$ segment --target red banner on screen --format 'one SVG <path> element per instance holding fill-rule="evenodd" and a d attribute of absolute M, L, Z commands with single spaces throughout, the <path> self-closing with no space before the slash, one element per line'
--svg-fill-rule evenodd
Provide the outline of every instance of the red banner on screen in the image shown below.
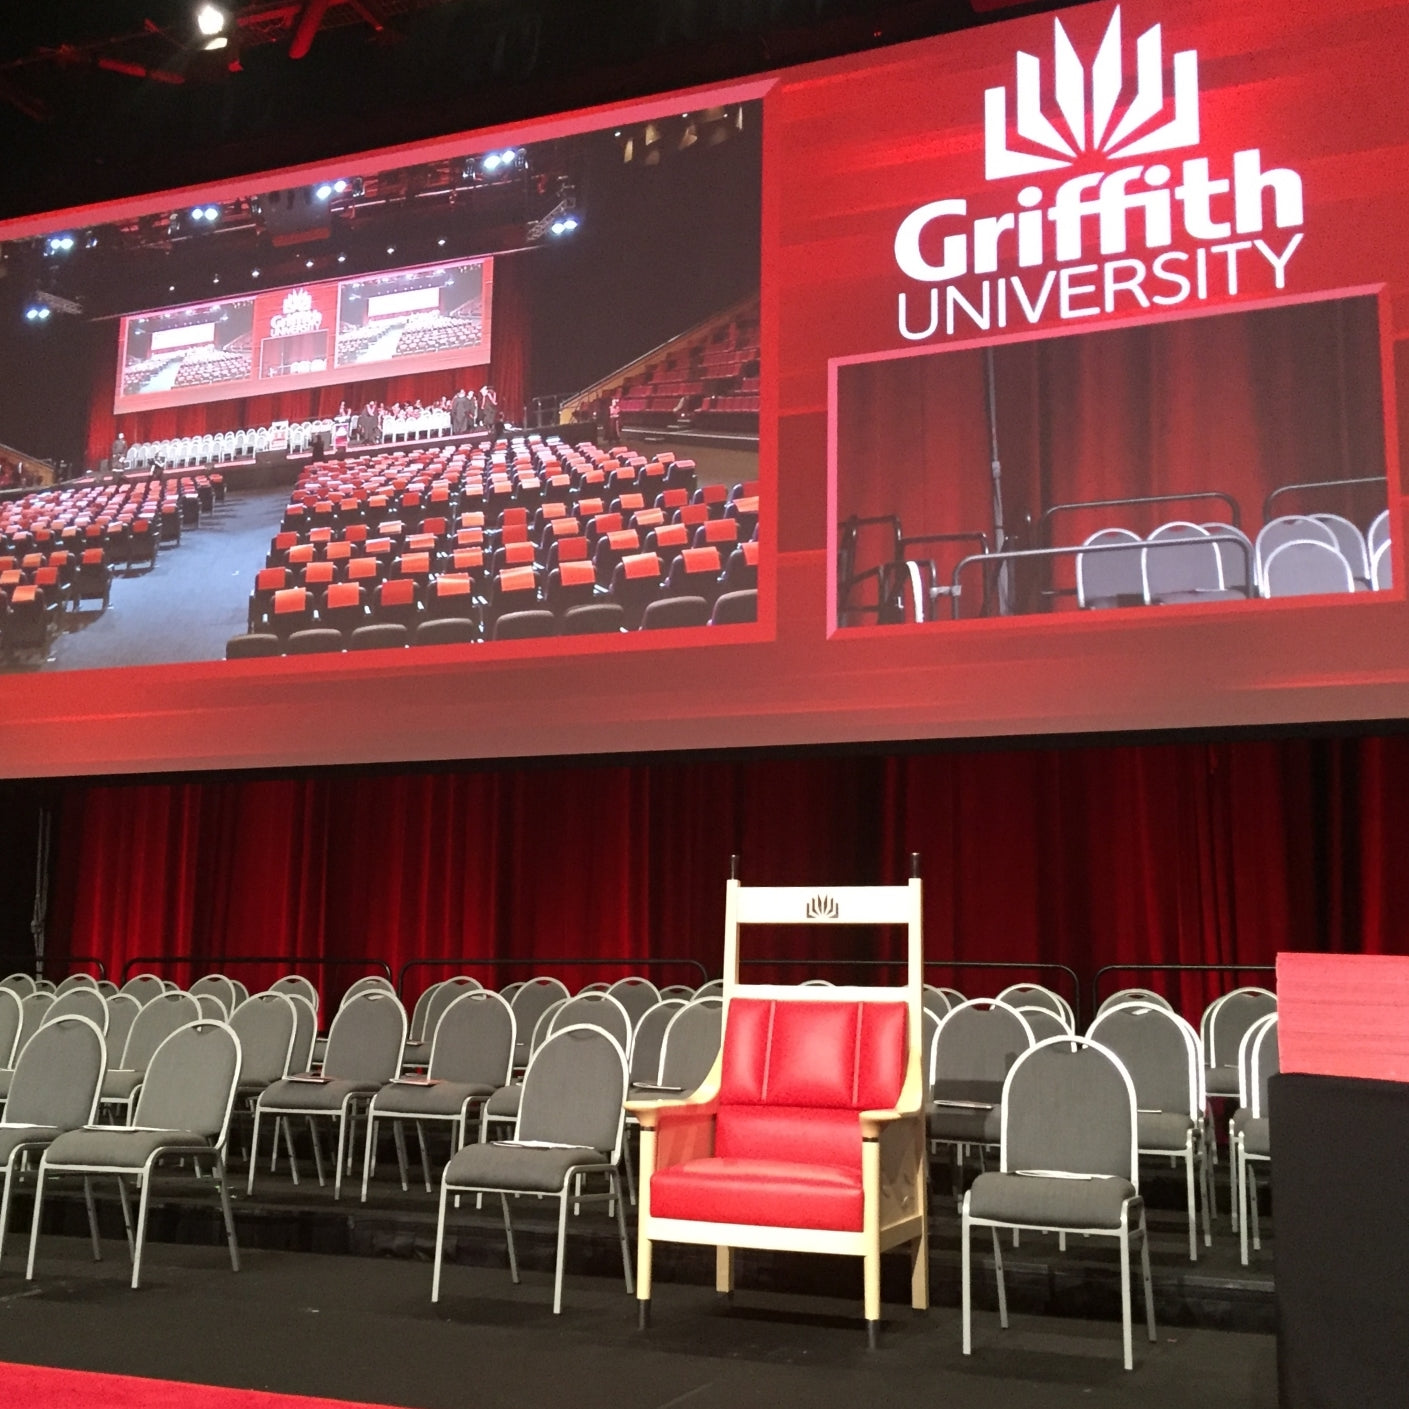
<path fill-rule="evenodd" d="M 493 259 L 484 258 L 260 291 L 255 295 L 133 314 L 121 319 L 114 410 L 118 414 L 244 397 L 262 391 L 297 390 L 385 376 L 485 365 L 490 361 Z"/>

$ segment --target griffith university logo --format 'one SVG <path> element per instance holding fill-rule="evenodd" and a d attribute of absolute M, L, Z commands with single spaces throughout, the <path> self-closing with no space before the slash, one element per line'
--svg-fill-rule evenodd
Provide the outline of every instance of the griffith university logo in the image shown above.
<path fill-rule="evenodd" d="M 810 920 L 822 920 L 826 921 L 835 920 L 839 917 L 840 909 L 837 900 L 829 894 L 820 893 L 811 897 L 806 904 L 805 917 Z"/>
<path fill-rule="evenodd" d="M 958 318 L 964 331 L 1036 324 L 1049 312 L 1062 320 L 1160 307 L 1285 287 L 1288 263 L 1302 240 L 1303 198 L 1301 175 L 1289 168 L 1264 169 L 1259 146 L 1237 151 L 1220 171 L 1202 154 L 1198 54 L 1193 48 L 1173 53 L 1166 76 L 1163 27 L 1157 23 L 1135 38 L 1132 66 L 1117 6 L 1087 66 L 1060 20 L 1055 18 L 1050 59 L 1018 51 L 1013 84 L 987 88 L 984 97 L 984 178 L 991 183 L 1031 177 L 1057 182 L 1052 189 L 1033 180 L 1008 197 L 1018 208 L 971 218 L 967 198 L 935 199 L 910 212 L 897 228 L 893 252 L 901 274 L 927 288 L 900 292 L 898 330 L 909 342 L 954 335 Z M 1146 161 L 1176 151 L 1184 155 L 1178 176 L 1164 160 Z M 1268 240 L 1275 229 L 1297 233 Z"/>

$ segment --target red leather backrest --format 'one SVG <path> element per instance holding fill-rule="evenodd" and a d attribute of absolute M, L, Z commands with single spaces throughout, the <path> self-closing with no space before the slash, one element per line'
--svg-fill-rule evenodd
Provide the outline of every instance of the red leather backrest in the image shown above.
<path fill-rule="evenodd" d="M 893 1106 L 901 1091 L 908 1055 L 906 1042 L 907 1014 L 904 1003 L 887 1001 L 828 1001 L 737 998 L 730 1005 L 723 1049 L 721 1105 L 775 1105 L 816 1108 L 879 1109 Z"/>

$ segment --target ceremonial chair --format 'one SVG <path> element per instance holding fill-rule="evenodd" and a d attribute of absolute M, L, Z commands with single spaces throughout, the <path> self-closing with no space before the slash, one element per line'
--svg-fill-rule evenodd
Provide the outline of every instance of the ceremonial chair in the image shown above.
<path fill-rule="evenodd" d="M 684 1098 L 627 1102 L 641 1129 L 637 1298 L 641 1326 L 649 1324 L 653 1244 L 658 1241 L 716 1245 L 716 1289 L 732 1294 L 734 1248 L 816 1252 L 861 1257 L 864 1264 L 864 1311 L 870 1345 L 875 1346 L 880 1322 L 880 1261 L 883 1251 L 904 1245 L 910 1250 L 912 1306 L 928 1308 L 925 1099 L 922 1052 L 922 884 L 917 877 L 904 886 L 816 888 L 790 887 L 744 888 L 733 878 L 727 885 L 724 957 L 724 1037 L 719 1057 L 700 1087 Z M 895 987 L 805 987 L 743 984 L 739 980 L 739 926 L 745 924 L 904 925 L 908 934 L 906 983 Z"/>

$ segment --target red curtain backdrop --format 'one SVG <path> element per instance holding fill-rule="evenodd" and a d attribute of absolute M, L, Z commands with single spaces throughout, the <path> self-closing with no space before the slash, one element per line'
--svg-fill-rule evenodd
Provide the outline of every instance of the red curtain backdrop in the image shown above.
<path fill-rule="evenodd" d="M 89 414 L 87 453 L 90 464 L 107 455 L 119 429 L 130 444 L 265 425 L 277 419 L 302 420 L 333 415 L 344 400 L 354 411 L 372 400 L 385 403 L 427 401 L 453 395 L 462 385 L 494 385 L 507 419 L 519 421 L 525 400 L 529 347 L 526 253 L 498 257 L 495 261 L 490 366 L 444 370 L 408 376 L 393 376 L 298 391 L 287 391 L 117 416 L 112 412 L 118 355 L 115 326 L 94 386 Z"/>
<path fill-rule="evenodd" d="M 1025 523 L 1055 504 L 1213 490 L 1231 493 L 1240 503 L 1245 532 L 1257 534 L 1265 495 L 1280 485 L 1385 474 L 1377 300 L 1360 297 L 1007 344 L 994 349 L 996 417 L 1007 529 L 1019 532 L 1022 547 L 1038 545 Z M 838 518 L 899 514 L 907 535 L 992 530 L 990 417 L 983 350 L 972 349 L 844 367 L 839 380 Z M 1051 543 L 1078 543 L 1097 529 L 1116 523 L 1145 533 L 1166 519 L 1227 520 L 1227 510 L 1211 500 L 1064 514 L 1052 520 Z M 1383 487 L 1279 500 L 1273 513 L 1325 510 L 1348 514 L 1364 528 L 1386 502 Z M 879 533 L 868 544 L 862 568 L 889 552 Z M 1059 583 L 1072 580 L 1071 561 L 1055 570 Z M 953 551 L 951 562 L 974 548 Z"/>
<path fill-rule="evenodd" d="M 398 969 L 409 960 L 463 955 L 524 960 L 522 968 L 496 970 L 499 983 L 563 957 L 698 958 L 713 976 L 721 960 L 724 886 L 730 853 L 740 853 L 744 882 L 821 885 L 903 880 L 910 851 L 920 852 L 926 888 L 926 947 L 930 959 L 1053 961 L 1071 965 L 1085 981 L 1112 963 L 1271 963 L 1280 949 L 1402 952 L 1409 916 L 1409 889 L 1400 882 L 1400 841 L 1409 822 L 1409 737 L 699 762 L 526 766 L 519 769 L 62 786 L 51 916 L 51 953 L 99 955 L 119 980 L 127 960 L 147 954 L 194 960 L 168 974 L 189 981 L 212 955 L 378 956 Z M 834 958 L 898 956 L 899 936 L 832 929 L 752 934 L 746 953 L 814 958 L 817 967 L 771 970 L 781 979 L 852 974 Z M 1192 1012 L 1233 979 L 1155 981 Z M 932 970 L 933 981 L 990 994 L 1018 975 Z M 631 971 L 631 964 L 563 972 L 570 983 Z M 328 969 L 325 992 L 333 1000 L 357 971 Z M 232 969 L 254 987 L 276 976 L 269 966 Z M 699 981 L 678 967 L 652 971 L 661 982 Z M 453 970 L 416 970 L 408 993 Z"/>

